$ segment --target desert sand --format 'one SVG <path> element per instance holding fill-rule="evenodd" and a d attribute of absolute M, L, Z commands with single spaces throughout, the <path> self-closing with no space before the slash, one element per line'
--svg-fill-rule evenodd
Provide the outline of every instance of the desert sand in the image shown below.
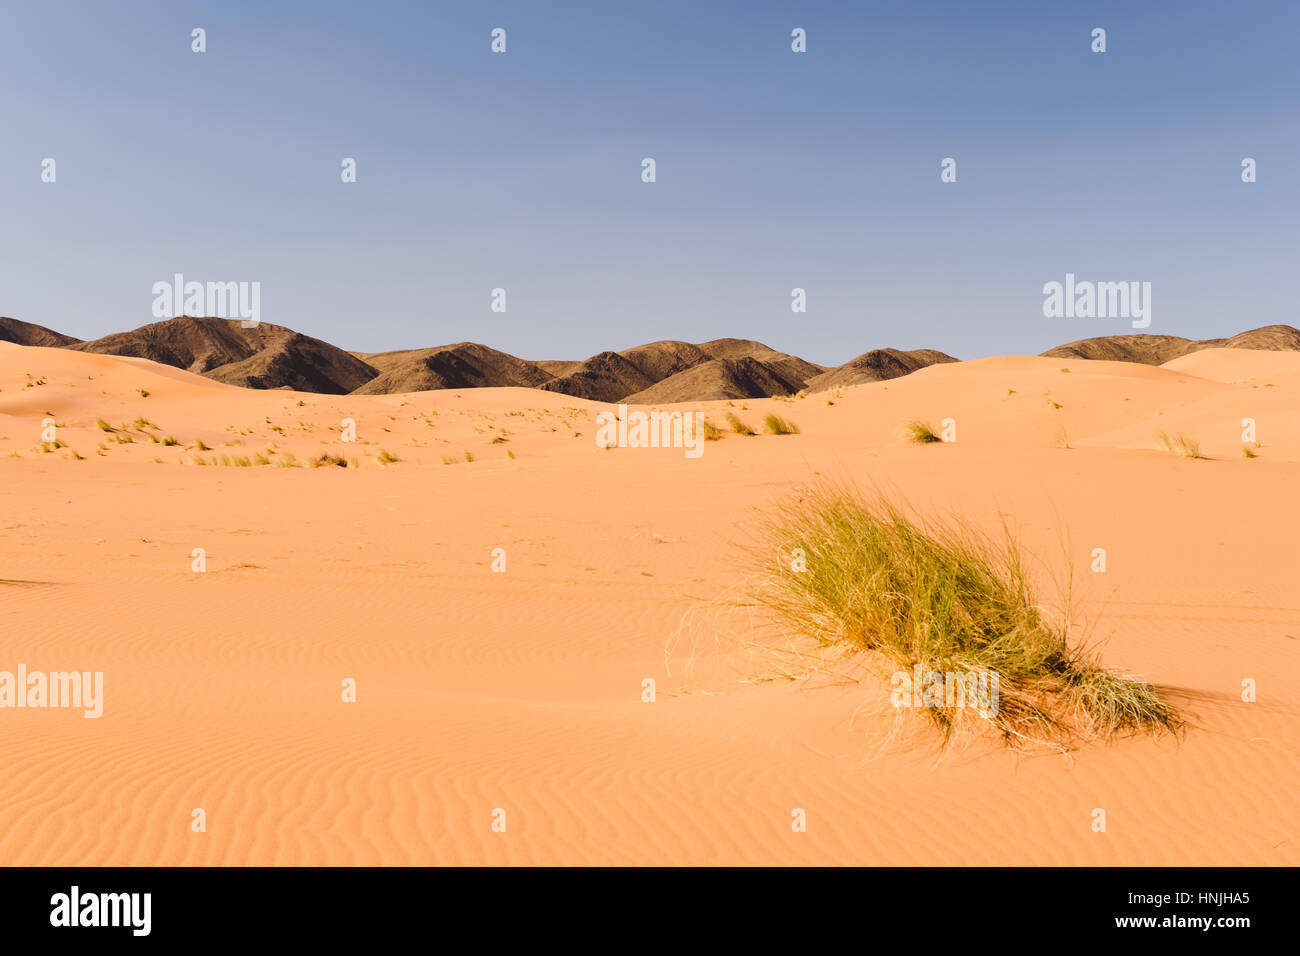
<path fill-rule="evenodd" d="M 1300 524 L 1300 353 L 1204 349 L 1161 366 L 1045 357 L 1008 357 L 930 366 L 905 377 L 794 398 L 692 403 L 720 423 L 729 410 L 757 428 L 770 410 L 799 424 L 801 435 L 725 435 L 694 461 L 677 449 L 599 449 L 594 440 L 597 403 L 528 388 L 463 389 L 388 395 L 331 395 L 242 389 L 142 359 L 0 343 L 0 596 L 4 625 L 0 669 L 103 671 L 104 715 L 53 709 L 0 709 L 0 863 L 29 865 L 452 864 L 1300 864 L 1300 597 L 1295 586 Z M 944 753 L 925 720 L 894 720 L 885 684 L 860 659 L 819 660 L 743 606 L 745 551 L 770 504 L 824 478 L 892 488 L 920 512 L 958 513 L 992 532 L 1008 522 L 1038 569 L 1045 602 L 1072 564 L 1076 631 L 1101 642 L 1104 663 L 1162 686 L 1191 722 L 1182 739 L 1138 737 L 1028 754 L 976 737 Z M 957 442 L 919 446 L 900 441 L 898 425 L 916 419 L 956 421 Z M 355 458 L 357 467 L 234 467 L 240 455 L 282 461 L 287 453 Z M 1160 431 L 1197 438 L 1205 459 L 1184 459 L 1159 448 Z M 1258 423 L 1257 458 L 1242 456 L 1242 418 Z M 40 444 L 47 415 L 64 447 Z M 358 442 L 341 442 L 342 419 L 355 419 Z M 1107 571 L 1092 572 L 1093 549 L 1106 549 Z M 206 572 L 192 571 L 193 548 L 206 549 Z M 1257 682 L 1258 701 L 1242 702 L 1245 679 Z M 1106 810 L 1106 832 L 1093 832 L 1094 808 Z M 492 571 L 494 548 L 505 548 L 506 571 Z M 792 832 L 794 810 L 806 812 L 807 832 Z M 644 679 L 656 681 L 656 701 L 642 702 Z M 356 681 L 356 702 L 341 699 L 344 680 Z"/>

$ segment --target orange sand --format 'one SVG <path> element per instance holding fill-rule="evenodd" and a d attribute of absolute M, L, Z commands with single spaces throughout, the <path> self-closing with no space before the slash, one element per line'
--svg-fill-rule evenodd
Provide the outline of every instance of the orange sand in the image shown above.
<path fill-rule="evenodd" d="M 0 344 L 0 602 L 4 624 L 0 669 L 104 671 L 104 715 L 96 721 L 69 710 L 0 710 L 0 860 L 7 864 L 1299 864 L 1300 597 L 1295 587 L 1300 526 L 1300 354 L 1207 349 L 1161 367 L 1043 358 L 1003 358 L 929 367 L 906 378 L 797 399 L 701 404 L 717 422 L 731 409 L 756 428 L 769 409 L 798 423 L 800 436 L 726 436 L 692 461 L 679 450 L 596 448 L 593 403 L 535 390 L 492 389 L 355 397 L 241 390 L 141 360 Z M 993 531 L 1007 518 L 1050 580 L 1073 562 L 1076 608 L 1112 666 L 1172 688 L 1193 725 L 1181 742 L 1141 738 L 1025 757 L 980 739 L 937 760 L 936 737 L 916 718 L 889 741 L 888 688 L 850 660 L 801 680 L 783 637 L 737 607 L 743 551 L 766 504 L 822 476 L 892 486 L 918 508 L 957 511 Z M 273 445 L 302 459 L 325 450 L 358 460 L 360 468 L 196 467 L 194 457 L 254 455 Z M 956 419 L 956 444 L 907 446 L 895 434 L 902 421 Z M 97 418 L 119 428 L 143 416 L 182 445 L 107 442 Z M 1195 437 L 1210 460 L 1182 460 L 1156 447 L 1160 430 Z M 1260 457 L 1242 458 L 1241 419 L 1257 419 Z M 39 429 L 48 411 L 67 447 L 43 454 Z M 361 445 L 339 442 L 342 418 L 355 418 Z M 1094 547 L 1107 549 L 1107 573 L 1089 571 Z M 358 702 L 340 701 L 342 679 L 356 679 Z M 1244 678 L 1258 681 L 1258 702 L 1240 701 Z M 507 550 L 506 573 L 489 570 L 495 547 Z M 658 682 L 657 702 L 641 702 L 643 678 Z M 207 549 L 207 573 L 190 571 L 196 547 Z M 1107 832 L 1092 832 L 1093 808 L 1107 810 Z M 791 832 L 793 809 L 807 812 L 807 833 Z M 206 832 L 191 832 L 192 809 L 206 810 Z M 506 833 L 492 832 L 493 808 L 506 810 Z M 402 460 L 380 467 L 380 448 Z"/>

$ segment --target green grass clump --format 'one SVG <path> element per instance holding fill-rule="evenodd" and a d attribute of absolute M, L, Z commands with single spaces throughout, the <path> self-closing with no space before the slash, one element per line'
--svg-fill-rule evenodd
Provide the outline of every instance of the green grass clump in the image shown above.
<path fill-rule="evenodd" d="M 734 413 L 728 413 L 726 417 L 732 431 L 741 435 L 751 436 L 756 434 L 755 431 L 738 418 Z"/>
<path fill-rule="evenodd" d="M 768 521 L 769 549 L 759 553 L 757 568 L 760 582 L 753 594 L 781 623 L 826 645 L 846 645 L 880 654 L 898 670 L 997 676 L 997 706 L 984 713 L 971 707 L 937 704 L 923 708 L 948 741 L 965 721 L 978 717 L 988 721 L 1009 744 L 1054 744 L 1133 731 L 1177 733 L 1182 723 L 1175 710 L 1159 698 L 1151 685 L 1122 677 L 1099 666 L 1093 654 L 1067 646 L 1068 620 L 1050 620 L 1033 593 L 1017 543 L 1009 534 L 997 542 L 961 520 L 916 522 L 884 498 L 866 500 L 851 491 L 828 487 L 779 508 Z M 804 552 L 807 567 L 796 570 L 790 557 L 799 548 Z"/>
<path fill-rule="evenodd" d="M 942 442 L 941 438 L 927 423 L 917 420 L 903 426 L 904 437 L 909 441 L 916 443 L 927 443 Z"/>
<path fill-rule="evenodd" d="M 1202 458 L 1199 442 L 1180 433 L 1172 436 L 1162 431 L 1159 436 L 1161 445 L 1164 449 L 1182 457 L 1197 459 Z"/>
<path fill-rule="evenodd" d="M 774 435 L 779 435 L 798 434 L 800 430 L 794 423 L 783 419 L 773 414 L 768 414 L 764 420 L 764 427 L 767 432 Z"/>

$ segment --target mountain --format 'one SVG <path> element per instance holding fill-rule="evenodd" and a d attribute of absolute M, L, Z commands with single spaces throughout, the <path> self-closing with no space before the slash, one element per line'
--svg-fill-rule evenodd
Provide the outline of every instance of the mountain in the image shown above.
<path fill-rule="evenodd" d="M 819 392 L 833 388 L 897 378 L 929 365 L 959 361 L 953 357 L 937 350 L 925 349 L 903 351 L 891 348 L 870 351 L 808 380 L 807 387 L 811 392 Z"/>
<path fill-rule="evenodd" d="M 44 347 L 61 347 L 77 343 L 79 340 L 41 326 L 6 317 L 0 316 L 0 341 L 10 342 L 21 345 Z"/>
<path fill-rule="evenodd" d="M 597 354 L 582 362 L 570 372 L 542 383 L 539 387 L 551 391 L 586 399 L 603 402 L 617 402 L 652 385 L 654 381 L 632 362 L 619 353 L 608 351 Z"/>
<path fill-rule="evenodd" d="M 645 389 L 624 398 L 628 404 L 664 404 L 678 402 L 753 398 L 792 394 L 802 389 L 802 381 L 785 378 L 766 363 L 749 357 L 710 360 L 662 380 Z"/>
<path fill-rule="evenodd" d="M 264 323 L 245 329 L 238 320 L 183 316 L 146 325 L 134 330 L 65 346 L 80 351 L 140 357 L 193 372 L 229 384 L 258 389 L 283 388 L 330 394 L 344 394 L 354 390 L 378 375 L 376 368 L 337 347 L 283 327 Z"/>
<path fill-rule="evenodd" d="M 1145 334 L 1127 334 L 1089 338 L 1059 346 L 1042 353 L 1045 357 L 1122 361 L 1153 365 L 1160 365 L 1186 354 L 1206 348 L 1235 348 L 1280 351 L 1300 351 L 1300 331 L 1288 325 L 1271 325 L 1241 333 L 1228 338 L 1192 340 L 1181 337 Z"/>
<path fill-rule="evenodd" d="M 460 343 L 448 346 L 369 355 L 367 361 L 381 373 L 356 389 L 355 394 L 388 394 L 436 389 L 500 386 L 538 387 L 552 377 L 533 363 L 476 343 Z"/>

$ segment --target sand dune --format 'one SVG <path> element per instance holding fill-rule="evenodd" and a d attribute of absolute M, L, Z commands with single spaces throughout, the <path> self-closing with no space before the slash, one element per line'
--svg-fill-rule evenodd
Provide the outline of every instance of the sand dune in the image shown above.
<path fill-rule="evenodd" d="M 694 461 L 677 449 L 597 448 L 594 401 L 532 388 L 484 388 L 350 396 L 238 388 L 139 358 L 0 343 L 0 455 L 4 508 L 0 585 L 7 634 L 0 668 L 103 670 L 105 713 L 0 710 L 0 859 L 13 864 L 143 864 L 814 863 L 1295 865 L 1299 860 L 1300 605 L 1293 582 L 1300 518 L 1290 503 L 1300 476 L 1300 353 L 1208 349 L 1156 366 L 1045 356 L 930 365 L 903 377 L 791 399 L 745 399 L 673 406 L 758 423 L 770 411 L 798 422 L 801 435 L 725 435 Z M 921 511 L 956 511 L 991 532 L 1007 520 L 1019 531 L 1047 598 L 1072 563 L 1078 628 L 1104 640 L 1104 662 L 1168 687 L 1193 722 L 1183 740 L 1128 739 L 1063 754 L 1020 755 L 980 738 L 941 758 L 926 723 L 907 720 L 895 740 L 887 686 L 859 659 L 808 670 L 807 646 L 738 608 L 744 547 L 772 502 L 822 477 L 892 486 Z M 918 447 L 898 440 L 902 421 L 954 419 L 957 442 Z M 1186 460 L 1159 449 L 1159 431 L 1196 436 L 1209 459 Z M 348 467 L 233 467 L 240 457 L 303 461 L 328 452 Z M 1242 418 L 1258 422 L 1257 459 L 1241 456 Z M 41 443 L 45 417 L 55 418 L 61 448 Z M 1107 572 L 1090 572 L 1095 547 L 1107 549 Z M 339 699 L 344 678 L 357 681 L 357 703 Z M 1258 681 L 1259 702 L 1241 702 L 1246 678 Z M 791 832 L 793 809 L 807 811 L 807 833 Z M 192 549 L 206 549 L 207 571 L 192 572 Z M 191 832 L 193 809 L 206 810 L 207 832 Z M 657 681 L 657 701 L 641 702 L 643 679 Z M 1107 833 L 1092 832 L 1094 809 L 1107 810 Z M 492 832 L 493 809 L 506 810 L 507 832 Z M 506 572 L 492 572 L 493 548 L 505 548 Z M 358 441 L 342 442 L 345 417 L 355 421 Z"/>

